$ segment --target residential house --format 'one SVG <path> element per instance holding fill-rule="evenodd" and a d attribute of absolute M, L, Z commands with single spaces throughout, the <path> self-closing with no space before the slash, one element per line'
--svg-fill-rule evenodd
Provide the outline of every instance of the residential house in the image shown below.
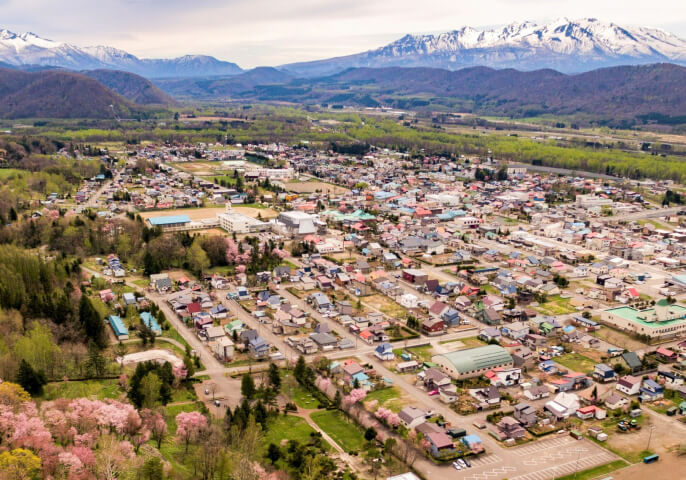
<path fill-rule="evenodd" d="M 399 419 L 401 423 L 405 428 L 409 429 L 413 429 L 426 421 L 426 412 L 415 407 L 410 406 L 402 408 L 398 414 Z"/>
<path fill-rule="evenodd" d="M 215 340 L 212 349 L 216 357 L 225 362 L 230 362 L 233 360 L 234 352 L 234 343 L 228 336 L 224 336 Z"/>
<path fill-rule="evenodd" d="M 548 411 L 558 420 L 565 419 L 575 414 L 580 405 L 578 396 L 573 393 L 561 392 L 555 398 L 555 399 L 546 403 L 544 408 Z"/>
<path fill-rule="evenodd" d="M 383 361 L 390 361 L 394 360 L 395 356 L 392 345 L 389 343 L 385 342 L 380 344 L 376 347 L 374 351 L 374 355 L 378 358 Z"/>
<path fill-rule="evenodd" d="M 530 405 L 525 403 L 520 402 L 514 406 L 514 410 L 513 414 L 515 419 L 520 422 L 523 426 L 528 427 L 535 425 L 538 421 L 538 417 L 536 409 Z"/>
<path fill-rule="evenodd" d="M 599 364 L 595 365 L 593 375 L 594 378 L 600 382 L 605 383 L 615 381 L 617 377 L 616 373 L 612 367 L 604 363 Z"/>
<path fill-rule="evenodd" d="M 641 379 L 630 375 L 626 375 L 619 378 L 615 388 L 619 391 L 629 396 L 638 394 L 640 390 L 641 384 Z"/>
<path fill-rule="evenodd" d="M 510 416 L 504 416 L 496 425 L 497 428 L 502 438 L 508 439 L 509 438 L 517 440 L 526 437 L 526 431 L 518 421 L 514 418 Z"/>
<path fill-rule="evenodd" d="M 664 397 L 664 387 L 659 384 L 651 379 L 645 379 L 642 384 L 640 391 L 639 400 L 644 401 L 654 401 L 660 399 Z"/>
<path fill-rule="evenodd" d="M 480 331 L 478 337 L 484 341 L 488 343 L 494 340 L 494 341 L 499 342 L 501 338 L 501 333 L 499 329 L 494 327 L 486 327 Z"/>
<path fill-rule="evenodd" d="M 451 454 L 455 451 L 455 447 L 451 438 L 446 433 L 440 432 L 435 433 L 430 433 L 424 437 L 428 441 L 429 450 L 432 456 L 439 457 Z"/>
<path fill-rule="evenodd" d="M 433 318 L 426 319 L 422 322 L 421 326 L 421 330 L 427 335 L 436 335 L 444 333 L 445 329 L 445 323 L 441 318 L 437 318 L 433 317 Z"/>
<path fill-rule="evenodd" d="M 604 401 L 604 405 L 610 410 L 614 410 L 623 409 L 629 405 L 629 400 L 625 397 L 613 391 L 608 396 Z"/>

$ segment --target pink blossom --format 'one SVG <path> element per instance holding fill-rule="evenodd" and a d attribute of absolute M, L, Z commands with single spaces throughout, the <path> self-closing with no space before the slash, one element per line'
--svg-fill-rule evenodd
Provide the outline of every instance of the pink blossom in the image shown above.
<path fill-rule="evenodd" d="M 345 405 L 349 406 L 359 402 L 365 398 L 367 393 L 365 389 L 359 388 L 357 389 L 353 389 L 350 394 L 344 397 L 343 402 Z"/>
<path fill-rule="evenodd" d="M 177 430 L 176 435 L 179 440 L 185 442 L 187 451 L 188 443 L 195 441 L 203 430 L 207 427 L 207 418 L 199 412 L 195 411 L 191 412 L 181 412 L 176 416 Z"/>

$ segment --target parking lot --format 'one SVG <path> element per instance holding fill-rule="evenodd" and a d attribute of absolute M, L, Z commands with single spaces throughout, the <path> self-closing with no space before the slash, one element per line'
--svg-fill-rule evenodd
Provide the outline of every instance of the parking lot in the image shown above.
<path fill-rule="evenodd" d="M 457 477 L 466 480 L 496 480 L 506 478 L 513 480 L 545 480 L 569 474 L 613 461 L 617 459 L 615 455 L 586 440 L 576 440 L 568 436 L 551 438 L 519 447 L 507 448 L 500 451 L 496 454 L 489 454 L 471 461 L 472 468 L 457 473 Z"/>

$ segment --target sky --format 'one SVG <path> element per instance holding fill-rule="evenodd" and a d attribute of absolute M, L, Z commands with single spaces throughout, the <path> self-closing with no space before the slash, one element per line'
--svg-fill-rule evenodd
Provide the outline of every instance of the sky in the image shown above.
<path fill-rule="evenodd" d="M 0 27 L 19 33 L 30 31 L 40 36 L 81 46 L 106 45 L 122 49 L 142 58 L 170 58 L 187 54 L 205 54 L 236 63 L 245 68 L 313 60 L 355 53 L 382 46 L 407 34 L 437 33 L 467 26 L 486 28 L 525 20 L 544 22 L 563 17 L 572 19 L 592 17 L 626 26 L 643 26 L 658 27 L 686 38 L 686 7 L 683 0 L 431 0 L 105 0 L 0 0 Z"/>

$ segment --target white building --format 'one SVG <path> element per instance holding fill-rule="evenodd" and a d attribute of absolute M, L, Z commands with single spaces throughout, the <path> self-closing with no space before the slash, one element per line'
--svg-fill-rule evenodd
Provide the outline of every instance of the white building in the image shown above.
<path fill-rule="evenodd" d="M 270 224 L 251 217 L 233 210 L 230 204 L 226 204 L 226 212 L 217 215 L 220 227 L 230 233 L 252 233 L 262 231 L 270 230 Z"/>
<path fill-rule="evenodd" d="M 607 205 L 612 205 L 613 201 L 611 199 L 598 196 L 590 194 L 586 195 L 576 195 L 576 205 L 585 208 L 601 207 Z"/>

